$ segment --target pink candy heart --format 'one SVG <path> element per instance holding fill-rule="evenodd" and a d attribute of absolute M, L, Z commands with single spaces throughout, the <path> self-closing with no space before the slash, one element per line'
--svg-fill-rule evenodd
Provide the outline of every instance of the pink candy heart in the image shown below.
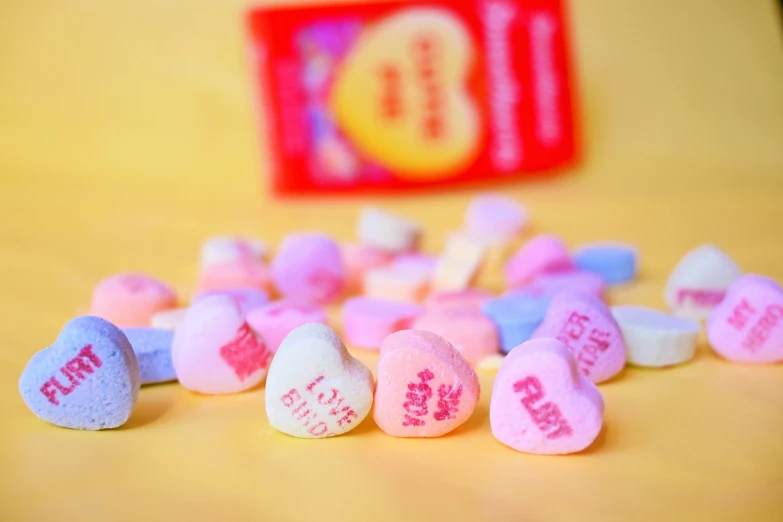
<path fill-rule="evenodd" d="M 783 289 L 773 280 L 760 276 L 749 274 L 739 278 L 728 288 L 725 298 L 710 313 L 707 323 L 707 336 L 710 343 L 717 353 L 728 360 L 747 363 L 771 363 L 783 361 Z"/>
<path fill-rule="evenodd" d="M 502 364 L 496 376 L 490 404 L 490 423 L 493 435 L 502 443 L 518 451 L 539 454 L 565 454 L 581 451 L 590 445 L 599 434 L 603 421 L 604 401 L 599 389 L 580 372 L 569 349 L 557 339 L 543 338 L 528 341 L 511 351 Z"/>

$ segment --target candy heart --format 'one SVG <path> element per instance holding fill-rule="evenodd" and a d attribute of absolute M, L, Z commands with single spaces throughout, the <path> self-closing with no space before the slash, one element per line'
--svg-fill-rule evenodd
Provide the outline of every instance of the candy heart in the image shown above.
<path fill-rule="evenodd" d="M 90 314 L 100 317 L 120 327 L 141 327 L 148 326 L 153 315 L 160 311 L 175 307 L 177 303 L 177 296 L 173 289 L 156 279 L 144 274 L 134 273 L 124 273 L 106 278 L 97 284 L 93 292 Z"/>
<path fill-rule="evenodd" d="M 500 338 L 500 348 L 502 352 L 507 353 L 530 338 L 533 333 L 543 321 L 551 299 L 547 297 L 536 297 L 520 293 L 508 295 L 486 302 L 482 308 L 482 313 L 490 318 L 496 324 Z"/>
<path fill-rule="evenodd" d="M 366 297 L 383 300 L 391 300 L 407 302 L 417 302 L 423 299 L 428 290 L 430 279 L 430 273 L 427 267 L 420 263 L 406 262 L 402 263 L 394 262 L 388 265 L 371 270 L 365 274 L 364 287 Z"/>
<path fill-rule="evenodd" d="M 244 314 L 250 313 L 249 312 L 264 305 L 269 301 L 269 295 L 265 291 L 254 288 L 225 288 L 227 289 L 205 291 L 198 293 L 192 300 L 194 303 L 210 296 L 221 294 L 227 295 L 235 300 Z"/>
<path fill-rule="evenodd" d="M 280 346 L 272 362 L 266 384 L 265 401 L 267 416 L 272 427 L 284 433 L 301 438 L 321 438 L 339 435 L 357 427 L 370 411 L 373 400 L 374 381 L 371 371 L 360 361 L 351 356 L 334 330 L 324 324 L 312 323 L 297 328 L 288 335 Z"/>
<path fill-rule="evenodd" d="M 442 179 L 468 164 L 478 154 L 481 130 L 478 112 L 466 88 L 466 78 L 473 62 L 473 44 L 467 29 L 457 17 L 444 8 L 407 8 L 377 22 L 364 31 L 342 63 L 331 90 L 331 106 L 340 127 L 368 159 L 377 162 L 403 179 L 426 180 Z"/>
<path fill-rule="evenodd" d="M 217 236 L 206 239 L 202 244 L 201 249 L 201 266 L 206 267 L 210 265 L 217 264 L 227 261 L 232 261 L 242 258 L 255 259 L 263 261 L 267 257 L 269 250 L 267 246 L 262 242 L 254 238 L 227 236 Z"/>
<path fill-rule="evenodd" d="M 375 398 L 374 418 L 378 426 L 389 435 L 400 437 L 437 437 L 452 431 L 466 421 L 472 413 L 479 398 L 480 387 L 477 375 L 470 365 L 448 341 L 431 332 L 415 330 L 404 330 L 388 336 L 381 345 L 380 358 L 378 364 L 378 380 Z"/>
<path fill-rule="evenodd" d="M 199 288 L 202 292 L 235 288 L 256 288 L 262 290 L 270 286 L 270 271 L 266 264 L 259 259 L 244 257 L 237 258 L 218 262 L 202 267 L 199 277 Z"/>
<path fill-rule="evenodd" d="M 363 292 L 363 280 L 365 275 L 368 271 L 388 264 L 392 259 L 392 254 L 380 249 L 370 246 L 358 244 L 344 244 L 342 247 L 342 254 L 347 273 L 346 290 L 348 293 Z"/>
<path fill-rule="evenodd" d="M 175 372 L 184 387 L 204 394 L 219 394 L 239 392 L 253 387 L 260 383 L 267 373 L 272 353 L 267 349 L 263 338 L 246 324 L 239 307 L 233 299 L 225 295 L 218 295 L 205 298 L 191 306 L 175 331 L 172 347 L 172 356 Z"/>
<path fill-rule="evenodd" d="M 498 194 L 481 194 L 472 199 L 466 211 L 465 220 L 465 227 L 472 234 L 479 236 L 487 236 L 495 241 L 504 242 L 512 240 L 524 230 L 529 220 L 529 213 L 524 206 L 512 198 Z"/>
<path fill-rule="evenodd" d="M 127 421 L 135 404 L 140 385 L 139 366 L 130 343 L 122 331 L 109 322 L 97 317 L 83 316 L 72 320 L 65 325 L 53 345 L 35 354 L 24 369 L 19 382 L 20 391 L 25 403 L 41 419 L 62 427 L 86 430 L 96 430 L 119 427 Z"/>
<path fill-rule="evenodd" d="M 609 379 L 621 371 L 626 362 L 626 352 L 621 331 L 607 306 L 599 299 L 590 295 L 571 292 L 562 292 L 553 297 L 543 322 L 530 337 L 535 338 L 557 338 L 571 350 L 579 368 L 595 384 Z"/>
<path fill-rule="evenodd" d="M 630 281 L 635 278 L 637 270 L 637 251 L 634 246 L 622 243 L 615 243 L 605 242 L 586 244 L 576 249 L 573 255 L 574 262 L 577 267 L 597 274 L 610 284 L 618 284 Z"/>
<path fill-rule="evenodd" d="M 783 291 L 777 283 L 770 279 L 760 276 L 749 274 L 739 278 L 729 288 L 722 302 L 713 309 L 707 321 L 707 337 L 714 350 L 723 357 L 732 361 L 747 363 L 771 363 L 783 361 Z"/>
<path fill-rule="evenodd" d="M 410 328 L 412 323 L 423 311 L 422 307 L 412 303 L 358 297 L 346 300 L 343 305 L 342 311 L 344 335 L 348 342 L 361 348 L 378 349 L 386 337 L 394 332 Z"/>
<path fill-rule="evenodd" d="M 246 319 L 252 329 L 261 334 L 266 342 L 267 348 L 274 354 L 286 336 L 294 329 L 308 323 L 321 323 L 326 324 L 328 321 L 327 316 L 323 309 L 317 306 L 283 299 L 268 304 L 254 310 L 247 314 Z"/>
<path fill-rule="evenodd" d="M 677 315 L 699 320 L 707 317 L 712 309 L 723 300 L 726 291 L 732 283 L 738 279 L 742 274 L 741 270 L 729 256 L 713 245 L 703 245 L 686 254 L 679 262 L 670 275 L 667 282 L 664 294 L 665 301 L 671 310 Z"/>
<path fill-rule="evenodd" d="M 655 367 L 671 366 L 689 361 L 695 354 L 697 340 L 700 329 L 700 325 L 694 321 L 671 315 L 649 308 L 633 306 L 614 306 L 611 311 L 622 332 L 626 349 L 628 363 L 640 366 Z"/>
<path fill-rule="evenodd" d="M 499 369 L 495 379 L 490 405 L 490 424 L 493 435 L 502 443 L 518 451 L 539 454 L 564 454 L 578 452 L 588 447 L 598 435 L 603 423 L 604 400 L 598 388 L 580 372 L 569 349 L 557 339 L 541 338 L 528 341 L 509 353 Z"/>
<path fill-rule="evenodd" d="M 504 272 L 507 286 L 511 288 L 519 288 L 529 283 L 540 274 L 573 269 L 573 264 L 568 249 L 561 239 L 556 236 L 543 234 L 533 237 L 522 246 L 507 262 Z"/>
<path fill-rule="evenodd" d="M 343 291 L 346 281 L 346 272 L 339 246 L 328 236 L 317 233 L 301 233 L 286 237 L 272 265 L 273 279 L 277 288 L 284 297 L 302 302 L 309 302 L 319 305 L 326 304 L 337 299 Z"/>
<path fill-rule="evenodd" d="M 469 363 L 476 364 L 488 356 L 499 353 L 499 335 L 494 322 L 475 308 L 461 307 L 447 307 L 428 311 L 413 322 L 412 328 L 416 330 L 425 330 L 439 335 L 451 343 L 465 358 Z"/>
<path fill-rule="evenodd" d="M 469 235 L 457 233 L 451 236 L 439 258 L 432 277 L 432 288 L 437 291 L 457 291 L 467 289 L 475 277 L 482 263 L 486 249 L 481 242 L 472 240 Z"/>
<path fill-rule="evenodd" d="M 545 297 L 546 296 L 553 296 L 558 293 L 564 291 L 572 291 L 595 296 L 601 298 L 606 290 L 606 284 L 601 276 L 591 272 L 583 270 L 566 270 L 562 271 L 539 274 L 527 285 L 521 289 L 529 295 Z M 520 290 L 511 290 L 508 294 L 519 291 Z"/>
<path fill-rule="evenodd" d="M 360 213 L 358 221 L 358 236 L 363 245 L 379 249 L 389 253 L 399 253 L 409 251 L 415 251 L 418 247 L 422 232 L 418 224 L 402 216 L 390 213 L 374 207 L 363 207 Z"/>
<path fill-rule="evenodd" d="M 166 382 L 176 380 L 172 359 L 171 350 L 174 333 L 170 330 L 151 328 L 127 328 L 122 330 L 130 343 L 137 358 L 140 374 L 141 385 Z"/>
<path fill-rule="evenodd" d="M 438 292 L 431 294 L 425 299 L 424 306 L 428 309 L 455 308 L 470 308 L 480 310 L 485 303 L 494 298 L 494 294 L 478 289 L 467 289 L 459 291 L 454 291 Z"/>

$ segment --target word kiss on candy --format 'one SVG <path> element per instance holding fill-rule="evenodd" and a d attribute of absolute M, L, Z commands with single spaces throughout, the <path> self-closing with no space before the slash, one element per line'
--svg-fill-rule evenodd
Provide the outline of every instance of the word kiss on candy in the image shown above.
<path fill-rule="evenodd" d="M 130 343 L 122 331 L 110 323 L 98 317 L 82 316 L 67 323 L 53 345 L 35 354 L 28 363 L 21 376 L 19 386 L 22 397 L 29 408 L 40 418 L 61 427 L 85 430 L 97 430 L 119 427 L 127 421 L 135 404 L 140 386 L 139 366 Z"/>
<path fill-rule="evenodd" d="M 273 359 L 267 380 L 265 400 L 267 416 L 271 425 L 279 431 L 299 438 L 321 438 L 339 435 L 357 427 L 370 411 L 373 400 L 374 379 L 368 367 L 350 355 L 336 332 L 325 324 L 311 323 L 296 328 L 284 339 Z"/>

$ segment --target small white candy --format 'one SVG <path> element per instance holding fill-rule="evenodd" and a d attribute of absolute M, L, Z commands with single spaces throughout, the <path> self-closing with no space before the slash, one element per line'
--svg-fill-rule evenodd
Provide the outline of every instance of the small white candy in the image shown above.
<path fill-rule="evenodd" d="M 262 242 L 256 239 L 247 237 L 223 236 L 217 236 L 206 239 L 202 244 L 201 249 L 201 266 L 205 267 L 224 262 L 231 261 L 244 256 L 263 260 L 268 256 L 269 250 L 267 246 Z"/>
<path fill-rule="evenodd" d="M 363 244 L 391 252 L 401 252 L 415 250 L 418 246 L 421 235 L 421 229 L 419 225 L 403 217 L 372 207 L 364 207 L 360 214 L 358 224 L 358 237 Z"/>
<path fill-rule="evenodd" d="M 697 319 L 705 319 L 713 308 L 722 301 L 725 292 L 732 283 L 742 275 L 742 271 L 728 255 L 713 245 L 703 245 L 686 254 L 680 261 L 670 275 L 668 279 L 664 294 L 665 301 L 676 315 Z"/>
<path fill-rule="evenodd" d="M 177 326 L 183 319 L 187 310 L 186 306 L 179 308 L 175 308 L 162 311 L 157 313 L 151 317 L 150 323 L 150 327 L 167 330 L 175 330 Z"/>
<path fill-rule="evenodd" d="M 440 256 L 433 275 L 432 286 L 434 291 L 455 291 L 467 289 L 480 267 L 485 255 L 486 248 L 482 243 L 471 238 L 467 233 L 456 233 L 449 238 L 443 252 Z"/>
<path fill-rule="evenodd" d="M 627 352 L 627 362 L 638 366 L 655 367 L 670 366 L 686 362 L 694 356 L 700 327 L 697 322 L 668 314 L 649 308 L 633 306 L 614 306 L 611 311 L 622 332 Z"/>

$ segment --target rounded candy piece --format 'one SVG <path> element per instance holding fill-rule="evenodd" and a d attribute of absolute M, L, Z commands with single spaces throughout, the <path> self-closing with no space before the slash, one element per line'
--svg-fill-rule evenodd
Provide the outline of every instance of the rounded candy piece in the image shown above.
<path fill-rule="evenodd" d="M 502 443 L 520 452 L 539 454 L 566 454 L 580 451 L 588 447 L 600 433 L 603 423 L 604 401 L 599 389 L 580 372 L 571 351 L 557 339 L 541 338 L 528 341 L 511 351 L 506 357 L 496 375 L 490 405 L 490 424 L 493 435 Z"/>
<path fill-rule="evenodd" d="M 485 193 L 474 197 L 469 204 L 465 216 L 465 227 L 471 234 L 490 238 L 495 241 L 502 242 L 513 240 L 526 228 L 529 220 L 529 213 L 524 206 L 512 198 L 497 193 Z"/>
<path fill-rule="evenodd" d="M 57 426 L 83 430 L 98 430 L 118 427 L 124 424 L 130 416 L 138 395 L 140 384 L 139 364 L 130 343 L 118 327 L 99 317 L 83 316 L 74 319 L 67 323 L 51 346 L 35 354 L 28 363 L 19 379 L 19 387 L 23 400 L 36 416 Z"/>
<path fill-rule="evenodd" d="M 268 256 L 269 250 L 267 246 L 262 242 L 254 238 L 233 236 L 215 236 L 207 239 L 202 243 L 201 250 L 201 264 L 202 268 L 212 265 L 244 258 L 263 261 Z"/>
<path fill-rule="evenodd" d="M 530 283 L 538 274 L 573 269 L 573 264 L 568 249 L 561 239 L 553 235 L 544 234 L 533 237 L 522 246 L 511 258 L 507 263 L 505 269 L 506 286 L 513 288 L 518 288 Z"/>
<path fill-rule="evenodd" d="M 474 365 L 487 357 L 499 353 L 499 338 L 497 328 L 492 320 L 474 308 L 463 308 L 449 307 L 427 311 L 413 322 L 412 329 L 429 331 L 439 335 L 451 343 L 463 356 L 470 363 Z"/>
<path fill-rule="evenodd" d="M 284 297 L 301 302 L 308 302 L 319 305 L 326 304 L 335 301 L 342 294 L 346 281 L 346 272 L 339 246 L 328 236 L 317 233 L 300 233 L 285 239 L 272 265 L 272 275 L 276 286 Z"/>
<path fill-rule="evenodd" d="M 649 308 L 634 306 L 614 306 L 611 311 L 622 331 L 627 353 L 627 362 L 634 365 L 650 367 L 660 367 L 676 365 L 689 361 L 694 356 L 700 327 L 695 321 L 678 317 Z"/>
<path fill-rule="evenodd" d="M 370 369 L 357 359 L 351 356 L 334 330 L 323 324 L 312 323 L 301 326 L 292 331 L 281 344 L 272 362 L 266 384 L 265 403 L 267 416 L 272 427 L 284 433 L 301 438 L 322 438 L 340 435 L 358 426 L 371 410 L 373 400 L 374 380 Z"/>
<path fill-rule="evenodd" d="M 482 313 L 490 318 L 497 327 L 500 339 L 500 348 L 503 353 L 507 353 L 515 347 L 528 340 L 543 321 L 550 302 L 550 298 L 527 296 L 529 295 L 513 294 L 488 301 L 482 308 Z"/>
<path fill-rule="evenodd" d="M 199 292 L 192 300 L 193 304 L 207 297 L 215 295 L 226 295 L 235 300 L 244 314 L 246 314 L 253 310 L 262 306 L 269 302 L 269 296 L 267 292 L 254 288 L 228 288 L 220 290 L 214 290 Z"/>
<path fill-rule="evenodd" d="M 546 296 L 553 296 L 558 293 L 564 291 L 572 291 L 595 296 L 601 298 L 605 292 L 606 284 L 602 277 L 592 272 L 581 270 L 564 270 L 566 271 L 553 272 L 541 274 L 537 276 L 527 285 L 523 287 L 523 291 L 531 295 Z"/>
<path fill-rule="evenodd" d="M 152 316 L 149 326 L 153 328 L 168 330 L 173 331 L 182 320 L 187 312 L 187 307 L 178 307 L 159 312 Z"/>
<path fill-rule="evenodd" d="M 219 262 L 203 267 L 199 277 L 199 287 L 202 292 L 239 288 L 253 288 L 264 290 L 270 286 L 270 272 L 266 264 L 261 260 L 244 257 Z"/>
<path fill-rule="evenodd" d="M 413 321 L 423 312 L 423 308 L 417 304 L 360 297 L 347 299 L 343 305 L 342 312 L 344 336 L 348 342 L 360 348 L 373 349 L 378 349 L 386 337 L 394 332 L 410 328 Z"/>
<path fill-rule="evenodd" d="M 457 291 L 466 289 L 474 279 L 482 263 L 486 250 L 483 244 L 473 240 L 466 234 L 457 234 L 451 236 L 438 260 L 433 273 L 432 282 L 432 288 L 437 291 Z"/>
<path fill-rule="evenodd" d="M 407 302 L 416 302 L 421 301 L 428 291 L 431 274 L 428 268 L 418 262 L 405 261 L 401 263 L 397 262 L 366 272 L 364 283 L 365 297 L 383 300 L 391 300 Z"/>
<path fill-rule="evenodd" d="M 374 247 L 388 252 L 397 253 L 417 250 L 421 235 L 421 229 L 419 225 L 401 216 L 373 207 L 364 207 L 360 214 L 358 224 L 358 236 L 362 244 Z"/>
<path fill-rule="evenodd" d="M 308 323 L 328 323 L 327 315 L 322 308 L 311 304 L 297 302 L 283 299 L 278 300 L 253 310 L 247 314 L 246 319 L 252 329 L 262 335 L 266 342 L 267 349 L 274 354 L 286 336 L 294 329 Z"/>
<path fill-rule="evenodd" d="M 494 298 L 494 295 L 486 291 L 478 289 L 467 289 L 456 291 L 436 292 L 429 295 L 424 301 L 424 305 L 427 309 L 456 308 L 471 308 L 476 310 L 480 310 L 486 302 Z"/>
<path fill-rule="evenodd" d="M 174 333 L 168 330 L 153 328 L 127 328 L 123 331 L 131 345 L 138 361 L 141 385 L 160 383 L 176 380 L 176 374 L 174 370 L 171 352 Z"/>
<path fill-rule="evenodd" d="M 599 274 L 608 284 L 615 284 L 624 283 L 632 280 L 636 277 L 637 265 L 637 249 L 631 245 L 620 243 L 594 243 L 580 246 L 573 255 L 574 263 L 578 268 Z"/>
<path fill-rule="evenodd" d="M 783 361 L 783 290 L 774 280 L 765 277 L 749 274 L 735 281 L 729 288 L 722 302 L 713 309 L 707 321 L 707 337 L 714 350 L 727 360 L 744 363 L 774 363 Z"/>
<path fill-rule="evenodd" d="M 177 295 L 171 287 L 148 275 L 137 273 L 122 273 L 104 279 L 94 288 L 90 313 L 106 320 L 119 327 L 144 327 L 149 325 L 152 316 L 161 311 L 177 307 Z"/>
<path fill-rule="evenodd" d="M 346 290 L 348 293 L 363 292 L 363 282 L 365 275 L 368 271 L 385 265 L 391 262 L 393 258 L 392 254 L 377 248 L 365 245 L 357 244 L 342 244 L 342 253 L 347 275 Z"/>

